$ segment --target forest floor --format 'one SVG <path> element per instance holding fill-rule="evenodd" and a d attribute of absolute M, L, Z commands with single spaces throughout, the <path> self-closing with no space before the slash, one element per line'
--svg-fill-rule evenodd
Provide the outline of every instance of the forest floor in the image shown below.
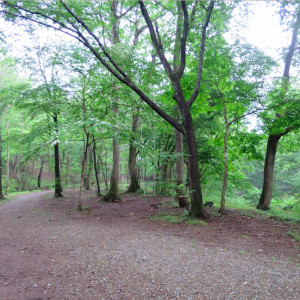
<path fill-rule="evenodd" d="M 252 213 L 230 210 L 226 216 L 218 216 L 216 208 L 209 208 L 213 221 L 207 224 L 188 221 L 183 210 L 175 207 L 168 197 L 141 196 L 129 194 L 122 197 L 123 201 L 119 203 L 107 203 L 99 202 L 93 191 L 85 192 L 84 212 L 74 210 L 77 194 L 75 190 L 66 190 L 63 198 L 52 198 L 53 192 L 47 191 L 18 196 L 13 201 L 0 203 L 0 299 L 133 299 L 300 299 L 300 267 L 299 242 L 295 241 L 287 232 L 299 232 L 299 225 L 256 216 Z"/>

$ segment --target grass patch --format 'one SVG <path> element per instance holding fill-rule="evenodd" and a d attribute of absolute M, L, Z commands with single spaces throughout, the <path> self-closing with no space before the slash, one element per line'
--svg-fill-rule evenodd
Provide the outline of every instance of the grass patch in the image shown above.
<path fill-rule="evenodd" d="M 292 236 L 295 241 L 300 242 L 300 237 L 299 233 L 291 230 L 286 233 L 291 236 Z"/>
<path fill-rule="evenodd" d="M 271 218 L 283 221 L 289 221 L 299 223 L 300 221 L 300 215 L 298 211 L 296 210 L 286 210 L 271 202 L 271 206 L 270 210 L 265 211 L 259 210 L 253 205 L 246 203 L 244 199 L 240 197 L 227 197 L 226 205 L 226 209 L 227 208 L 242 210 L 242 215 L 246 217 L 251 217 L 256 218 L 254 217 Z M 218 204 L 214 205 L 217 206 Z"/>
<path fill-rule="evenodd" d="M 82 206 L 82 210 L 84 211 L 85 210 L 90 210 L 92 208 L 89 206 Z"/>
<path fill-rule="evenodd" d="M 204 226 L 207 224 L 204 221 L 193 218 L 190 217 L 187 213 L 188 212 L 184 212 L 180 214 L 176 214 L 169 212 L 160 212 L 150 218 L 150 220 L 157 221 L 165 221 L 166 223 L 175 224 L 182 224 L 193 225 Z"/>

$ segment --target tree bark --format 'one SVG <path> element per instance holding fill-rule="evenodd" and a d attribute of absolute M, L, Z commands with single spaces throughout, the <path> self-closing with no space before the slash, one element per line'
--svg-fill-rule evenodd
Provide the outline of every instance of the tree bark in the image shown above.
<path fill-rule="evenodd" d="M 203 203 L 201 187 L 200 180 L 200 174 L 198 164 L 198 156 L 196 140 L 192 119 L 191 115 L 189 110 L 184 113 L 185 142 L 186 141 L 188 155 L 190 178 L 191 202 L 191 216 L 195 217 L 199 217 L 205 219 L 210 219 L 210 217 L 207 213 L 203 207 Z"/>
<path fill-rule="evenodd" d="M 265 159 L 264 170 L 264 174 L 263 187 L 259 202 L 256 208 L 258 209 L 267 210 L 270 208 L 271 198 L 272 198 L 273 182 L 274 170 L 275 160 L 278 143 L 281 137 L 289 132 L 288 128 L 284 133 L 276 135 L 270 135 L 268 139 L 267 148 Z"/>
<path fill-rule="evenodd" d="M 113 167 L 110 182 L 110 188 L 108 193 L 103 199 L 104 201 L 109 202 L 115 202 L 120 200 L 119 193 L 119 164 L 120 158 L 119 147 L 119 143 L 118 138 L 114 138 L 113 141 Z"/>
<path fill-rule="evenodd" d="M 225 214 L 226 193 L 227 188 L 228 176 L 228 137 L 231 123 L 228 121 L 227 114 L 227 110 L 225 101 L 223 97 L 223 93 L 220 91 L 218 87 L 217 86 L 222 103 L 223 109 L 223 113 L 226 129 L 225 128 L 224 143 L 224 168 L 223 183 L 220 206 L 219 213 L 224 214 Z"/>
<path fill-rule="evenodd" d="M 89 147 L 87 163 L 87 173 L 85 179 L 85 188 L 86 190 L 90 190 L 91 189 L 90 184 L 91 186 L 91 176 L 93 165 L 93 158 L 92 149 L 93 148 Z"/>
<path fill-rule="evenodd" d="M 204 210 L 203 203 L 202 194 L 200 180 L 200 175 L 198 163 L 198 156 L 196 138 L 192 118 L 188 103 L 185 100 L 179 80 L 174 84 L 175 97 L 177 101 L 178 105 L 180 111 L 182 116 L 183 124 L 185 131 L 185 141 L 187 146 L 187 150 L 189 167 L 190 188 L 191 194 L 191 216 L 195 217 L 199 217 L 205 219 L 210 219 L 209 214 Z"/>
<path fill-rule="evenodd" d="M 3 181 L 2 183 L 3 178 L 1 177 L 3 177 L 2 170 L 2 136 L 1 127 L 2 115 L 0 112 L 0 200 L 3 199 L 5 199 L 3 191 Z"/>
<path fill-rule="evenodd" d="M 101 195 L 100 185 L 99 178 L 98 170 L 97 166 L 96 151 L 96 143 L 94 135 L 93 136 L 93 155 L 94 169 L 96 181 L 97 189 L 97 196 L 100 197 Z"/>
<path fill-rule="evenodd" d="M 71 152 L 67 151 L 66 156 L 66 168 L 65 181 L 65 185 L 68 186 L 69 182 L 70 165 L 70 153 Z"/>
<path fill-rule="evenodd" d="M 79 198 L 77 206 L 77 208 L 80 212 L 81 211 L 83 210 L 82 206 L 83 194 L 85 176 L 85 172 L 86 166 L 87 158 L 89 150 L 89 133 L 86 133 L 86 142 L 85 146 L 84 153 L 81 165 L 81 176 L 80 185 Z"/>
<path fill-rule="evenodd" d="M 103 200 L 109 202 L 114 202 L 120 200 L 119 191 L 119 173 L 120 167 L 119 165 L 120 161 L 119 141 L 118 132 L 118 122 L 117 120 L 116 129 L 116 137 L 113 138 L 113 168 L 111 176 L 110 184 L 110 188 L 108 193 Z M 113 17 L 111 28 L 111 41 L 113 45 L 120 43 L 119 30 L 119 19 L 117 15 L 117 12 L 119 1 L 113 0 L 111 4 L 111 9 Z M 118 97 L 116 94 L 114 98 L 114 106 L 113 110 L 116 116 L 116 120 L 118 117 Z M 113 88 L 117 94 L 117 86 L 113 82 Z"/>
<path fill-rule="evenodd" d="M 137 150 L 135 145 L 134 144 L 135 140 L 135 136 L 132 136 L 130 140 L 129 151 L 129 155 L 128 166 L 130 178 L 130 184 L 128 188 L 127 193 L 136 193 L 140 188 L 140 186 L 138 180 L 136 164 Z M 138 113 L 132 115 L 132 134 L 135 135 L 137 134 L 139 126 L 139 118 Z"/>
<path fill-rule="evenodd" d="M 55 192 L 54 197 L 59 198 L 59 197 L 63 197 L 62 192 L 62 188 L 60 174 L 60 163 L 59 150 L 59 146 L 58 142 L 55 142 L 54 146 L 55 162 Z M 57 124 L 58 120 L 56 114 L 53 118 L 55 125 L 55 129 L 56 137 L 58 134 L 58 129 Z"/>
<path fill-rule="evenodd" d="M 182 196 L 184 196 L 184 190 L 183 186 L 184 182 L 184 169 L 183 148 L 183 135 L 175 128 L 174 127 L 175 143 L 176 163 L 176 194 L 175 198 L 179 205 L 179 207 L 187 207 L 187 204 L 188 206 L 186 199 Z M 178 113 L 178 109 L 177 105 L 175 109 Z"/>
<path fill-rule="evenodd" d="M 8 141 L 7 143 L 7 147 L 6 164 L 6 187 L 7 191 L 9 191 L 10 183 L 10 149 Z M 9 126 L 7 117 L 7 115 L 5 120 L 6 122 L 6 134 L 8 138 L 9 136 Z"/>
<path fill-rule="evenodd" d="M 228 125 L 226 121 L 226 129 L 224 139 L 224 169 L 223 184 L 221 198 L 221 202 L 220 206 L 219 213 L 224 214 L 226 214 L 225 213 L 226 193 L 228 177 L 228 147 L 227 143 L 229 131 L 229 123 Z"/>
<path fill-rule="evenodd" d="M 45 159 L 44 161 L 44 156 L 42 156 L 41 159 L 41 165 L 40 167 L 38 176 L 37 181 L 37 186 L 40 190 L 41 188 L 41 180 L 43 171 L 44 163 Z"/>

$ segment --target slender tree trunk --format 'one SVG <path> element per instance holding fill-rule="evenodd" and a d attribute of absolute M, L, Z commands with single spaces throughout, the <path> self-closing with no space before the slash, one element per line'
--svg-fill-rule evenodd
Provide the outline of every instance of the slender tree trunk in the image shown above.
<path fill-rule="evenodd" d="M 40 167 L 38 176 L 37 181 L 37 186 L 40 190 L 41 188 L 41 180 L 44 166 L 44 162 L 45 160 L 43 155 L 41 158 L 41 165 Z"/>
<path fill-rule="evenodd" d="M 22 191 L 21 174 L 20 176 L 20 165 L 17 170 L 17 176 L 18 186 L 18 190 L 19 192 Z"/>
<path fill-rule="evenodd" d="M 135 144 L 134 146 L 135 139 L 135 135 L 137 134 L 139 126 L 139 118 L 138 114 L 133 114 L 132 119 L 132 131 L 133 135 L 131 138 L 129 148 L 129 157 L 128 166 L 130 178 L 130 184 L 127 193 L 136 193 L 140 188 L 140 186 L 138 180 L 136 163 L 137 151 Z"/>
<path fill-rule="evenodd" d="M 85 186 L 86 190 L 90 190 L 92 188 L 90 187 L 91 181 L 90 183 L 91 179 L 91 174 L 93 166 L 93 158 L 92 149 L 93 148 L 89 147 L 88 155 L 87 168 L 87 173 L 85 179 Z"/>
<path fill-rule="evenodd" d="M 229 123 L 227 116 L 227 109 L 225 101 L 223 95 L 223 94 L 218 88 L 220 96 L 222 102 L 224 119 L 226 127 L 225 131 L 224 140 L 224 167 L 223 184 L 221 198 L 221 202 L 220 206 L 219 213 L 224 214 L 225 214 L 226 193 L 227 188 L 228 176 L 228 137 L 231 123 Z"/>
<path fill-rule="evenodd" d="M 105 181 L 106 191 L 108 188 L 108 172 L 107 165 L 107 161 L 105 161 L 104 166 L 103 174 L 105 179 Z"/>
<path fill-rule="evenodd" d="M 82 211 L 83 208 L 82 207 L 83 194 L 85 175 L 86 177 L 85 172 L 86 166 L 88 153 L 89 151 L 89 133 L 86 133 L 86 141 L 84 153 L 81 166 L 82 166 L 81 171 L 80 189 L 79 194 L 79 200 L 77 205 L 77 209 L 80 211 Z"/>
<path fill-rule="evenodd" d="M 183 182 L 184 184 L 184 171 L 183 148 L 183 138 L 182 134 L 174 127 L 175 141 L 176 165 L 176 194 L 175 198 L 179 205 L 179 207 L 187 207 L 188 205 L 186 197 L 184 195 Z M 180 0 L 176 2 L 177 8 L 177 24 L 175 42 L 174 48 L 173 67 L 174 71 L 178 71 L 180 67 L 181 50 L 180 46 L 180 42 L 182 30 L 183 12 L 181 8 Z M 175 113 L 177 117 L 177 120 L 179 120 L 179 109 L 177 105 L 175 107 Z"/>
<path fill-rule="evenodd" d="M 55 192 L 54 197 L 59 198 L 59 197 L 63 197 L 62 192 L 62 188 L 60 174 L 60 166 L 59 149 L 59 145 L 57 142 L 54 144 L 55 162 Z M 57 125 L 58 119 L 57 121 L 57 116 L 54 116 L 53 118 L 55 125 L 55 130 L 57 136 L 58 134 L 58 130 Z"/>
<path fill-rule="evenodd" d="M 100 197 L 101 195 L 100 185 L 99 181 L 99 177 L 97 165 L 96 154 L 96 143 L 94 135 L 93 136 L 93 155 L 94 169 L 96 181 L 97 189 L 97 196 Z"/>
<path fill-rule="evenodd" d="M 120 165 L 119 167 L 120 159 L 119 143 L 118 130 L 118 120 L 116 128 L 117 133 L 115 138 L 113 138 L 113 168 L 111 176 L 110 184 L 110 188 L 108 194 L 104 196 L 104 201 L 113 202 L 120 200 L 119 193 L 119 171 Z M 111 41 L 113 45 L 120 43 L 119 30 L 119 19 L 117 15 L 117 11 L 119 3 L 120 2 L 116 0 L 111 1 L 111 9 L 113 17 L 111 28 Z M 118 106 L 117 85 L 113 82 L 113 88 L 116 94 L 114 98 L 114 107 L 113 109 L 117 120 L 118 116 Z"/>
<path fill-rule="evenodd" d="M 66 167 L 65 182 L 66 186 L 68 186 L 69 182 L 70 166 L 70 154 L 68 150 L 66 156 Z"/>
<path fill-rule="evenodd" d="M 6 165 L 6 187 L 9 192 L 10 182 L 10 149 L 8 141 L 7 144 L 7 148 Z M 6 117 L 6 132 L 8 138 L 9 136 L 9 126 L 7 116 Z"/>
<path fill-rule="evenodd" d="M 3 181 L 2 174 L 2 137 L 1 126 L 2 116 L 0 111 L 0 200 L 3 199 L 5 199 L 3 191 L 3 186 L 2 179 Z"/>
<path fill-rule="evenodd" d="M 257 209 L 267 210 L 270 208 L 271 198 L 272 198 L 273 182 L 275 160 L 278 143 L 281 137 L 289 132 L 288 128 L 285 133 L 277 135 L 270 135 L 268 139 L 267 148 L 265 159 L 264 170 L 264 177 L 262 193 L 259 202 L 257 206 Z"/>
<path fill-rule="evenodd" d="M 223 183 L 221 199 L 221 203 L 219 211 L 219 213 L 224 214 L 226 214 L 225 213 L 226 193 L 228 177 L 228 146 L 227 142 L 229 133 L 229 124 L 226 124 L 226 129 L 224 139 L 224 170 Z"/>

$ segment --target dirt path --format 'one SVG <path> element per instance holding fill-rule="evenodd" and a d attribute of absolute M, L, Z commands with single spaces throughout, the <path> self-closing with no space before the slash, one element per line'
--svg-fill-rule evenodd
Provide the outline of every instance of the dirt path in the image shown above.
<path fill-rule="evenodd" d="M 124 197 L 124 202 L 116 205 L 111 203 L 100 203 L 87 192 L 85 204 L 92 208 L 82 213 L 72 211 L 76 201 L 74 192 L 68 191 L 64 200 L 51 199 L 52 193 L 44 192 L 20 196 L 13 201 L 0 204 L 0 299 L 161 299 L 300 299 L 300 277 L 298 244 L 286 233 L 293 225 L 285 224 L 271 220 L 260 220 L 234 214 L 222 219 L 217 217 L 205 227 L 180 224 L 168 225 L 150 220 L 149 216 L 166 209 L 166 205 L 156 210 L 151 204 L 164 201 L 167 199 L 150 197 L 145 198 L 128 195 Z"/>

